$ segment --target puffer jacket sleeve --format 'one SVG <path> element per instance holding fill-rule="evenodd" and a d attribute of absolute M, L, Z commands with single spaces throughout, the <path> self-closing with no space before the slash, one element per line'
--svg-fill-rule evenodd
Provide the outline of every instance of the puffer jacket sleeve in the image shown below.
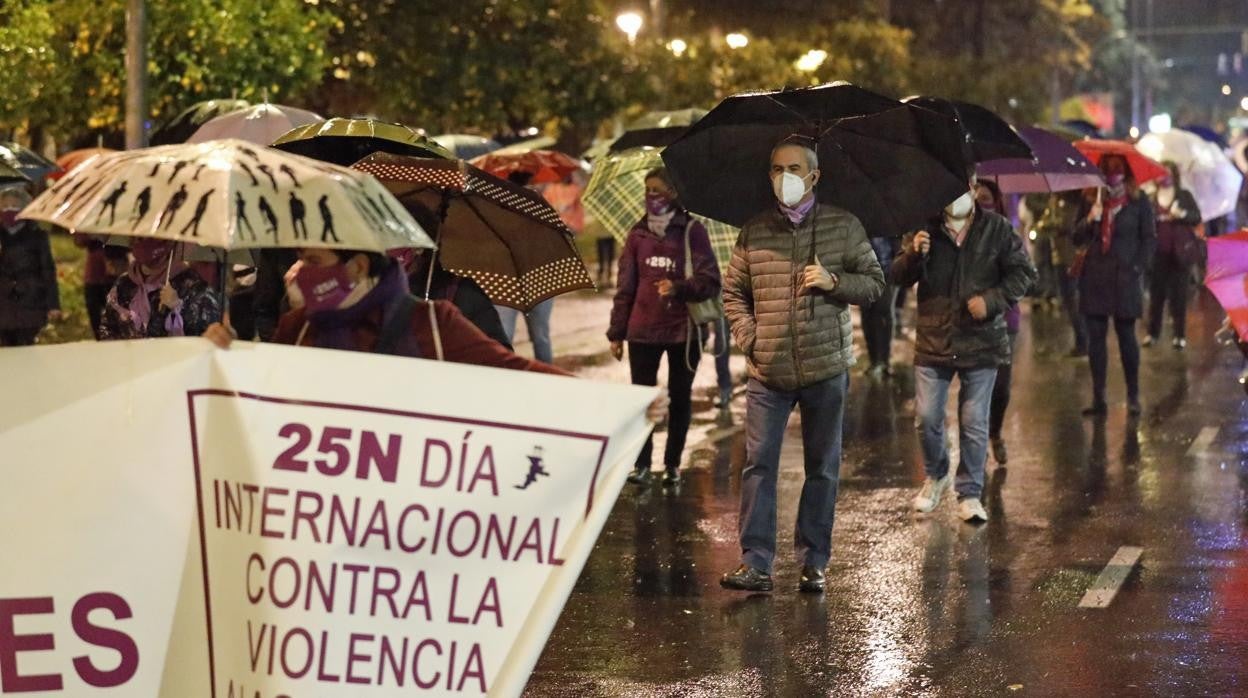
<path fill-rule="evenodd" d="M 688 278 L 674 282 L 674 298 L 682 302 L 695 302 L 707 300 L 719 294 L 722 284 L 717 262 L 705 227 L 699 221 L 692 221 L 688 227 L 689 243 L 693 266 L 693 274 Z"/>
<path fill-rule="evenodd" d="M 750 274 L 747 226 L 743 228 L 734 247 L 732 257 L 724 279 L 723 295 L 725 315 L 730 324 L 734 341 L 748 357 L 752 355 L 756 338 L 757 324 L 754 309 L 754 301 Z"/>
<path fill-rule="evenodd" d="M 638 281 L 637 262 L 637 236 L 630 232 L 618 261 L 617 282 L 617 291 L 614 298 L 607 335 L 608 340 L 613 342 L 626 340 L 629 321 L 634 304 Z"/>
<path fill-rule="evenodd" d="M 827 294 L 831 297 L 846 303 L 862 306 L 871 304 L 883 294 L 885 283 L 883 272 L 878 259 L 861 223 L 855 218 L 849 226 L 846 252 L 843 271 L 836 271 L 838 279 L 837 285 Z"/>
<path fill-rule="evenodd" d="M 1006 224 L 1001 224 L 1005 231 L 1001 233 L 1002 241 L 998 248 L 997 263 L 1000 269 L 1000 284 L 983 292 L 989 316 L 994 316 L 1005 313 L 1009 308 L 1020 300 L 1036 281 L 1038 274 L 1019 236 Z"/>

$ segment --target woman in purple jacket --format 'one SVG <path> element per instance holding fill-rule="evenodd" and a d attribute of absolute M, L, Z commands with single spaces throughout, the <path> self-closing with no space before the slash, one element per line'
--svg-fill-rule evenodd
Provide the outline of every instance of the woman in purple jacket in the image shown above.
<path fill-rule="evenodd" d="M 622 360 L 627 340 L 632 384 L 655 386 L 661 359 L 666 353 L 668 366 L 668 388 L 671 404 L 664 460 L 665 469 L 664 485 L 679 483 L 679 468 L 691 417 L 691 388 L 701 354 L 700 330 L 691 324 L 686 303 L 710 299 L 721 292 L 721 279 L 707 231 L 678 204 L 675 189 L 665 168 L 658 168 L 646 174 L 645 216 L 630 231 L 619 259 L 617 289 L 607 334 L 615 360 Z M 648 484 L 651 479 L 652 442 L 648 439 L 637 459 L 629 483 Z M 685 249 L 691 250 L 693 274 L 685 276 Z"/>

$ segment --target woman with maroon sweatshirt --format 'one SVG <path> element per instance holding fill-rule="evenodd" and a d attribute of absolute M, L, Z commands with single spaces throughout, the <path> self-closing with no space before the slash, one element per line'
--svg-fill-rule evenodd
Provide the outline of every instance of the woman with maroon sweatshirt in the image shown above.
<path fill-rule="evenodd" d="M 679 205 L 670 177 L 663 167 L 646 174 L 645 216 L 630 231 L 619 260 L 617 286 L 608 333 L 612 354 L 618 362 L 624 355 L 624 343 L 627 339 L 632 384 L 656 386 L 661 358 L 667 355 L 670 414 L 664 460 L 665 469 L 664 486 L 679 483 L 679 468 L 691 417 L 691 388 L 701 354 L 700 328 L 693 327 L 685 303 L 707 300 L 721 293 L 721 279 L 707 231 Z M 648 440 L 640 453 L 628 481 L 643 486 L 651 481 L 652 442 Z M 691 251 L 693 274 L 685 276 L 686 249 Z"/>

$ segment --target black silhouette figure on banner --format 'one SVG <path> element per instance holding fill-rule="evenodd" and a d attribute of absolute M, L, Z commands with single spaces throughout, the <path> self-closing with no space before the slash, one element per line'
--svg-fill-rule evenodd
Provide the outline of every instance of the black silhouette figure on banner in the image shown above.
<path fill-rule="evenodd" d="M 291 168 L 286 164 L 282 164 L 279 169 L 280 172 L 288 176 L 291 180 L 296 188 L 300 188 L 301 186 L 292 168 Z"/>
<path fill-rule="evenodd" d="M 160 215 L 158 221 L 158 229 L 169 228 L 177 212 L 185 203 L 188 197 L 188 192 L 184 183 L 180 188 L 172 197 Z"/>
<path fill-rule="evenodd" d="M 207 163 L 200 163 L 196 168 L 195 173 L 192 177 L 192 181 L 196 181 L 197 183 L 199 177 L 203 170 L 207 167 Z"/>
<path fill-rule="evenodd" d="M 267 227 L 265 232 L 273 237 L 276 243 L 277 237 L 278 218 L 275 212 L 267 201 L 264 196 L 260 196 L 258 206 L 259 211 L 265 218 L 267 222 Z"/>
<path fill-rule="evenodd" d="M 247 155 L 258 162 L 262 162 L 260 157 L 257 152 L 253 149 L 245 146 L 241 146 L 237 148 L 241 152 Z"/>
<path fill-rule="evenodd" d="M 102 202 L 100 212 L 96 220 L 97 224 L 101 221 L 105 212 L 108 211 L 110 220 L 109 221 L 110 226 L 114 224 L 117 203 L 124 194 L 127 188 L 127 182 L 123 181 L 120 186 L 110 193 L 108 197 Z"/>
<path fill-rule="evenodd" d="M 293 233 L 296 238 L 308 239 L 308 232 L 305 219 L 306 213 L 306 208 L 303 202 L 291 191 L 290 196 L 289 204 Z"/>
<path fill-rule="evenodd" d="M 384 196 L 379 195 L 376 200 L 381 206 L 385 211 L 390 219 L 394 219 L 398 217 L 392 209 L 388 205 Z"/>
<path fill-rule="evenodd" d="M 66 209 L 66 214 L 71 215 L 76 215 L 92 198 L 97 193 L 107 184 L 106 174 L 101 174 L 99 179 L 80 194 L 76 196 L 76 200 Z"/>
<path fill-rule="evenodd" d="M 186 223 L 179 232 L 179 236 L 184 236 L 189 229 L 194 237 L 198 237 L 198 228 L 208 206 L 209 200 L 215 189 L 211 189 L 202 195 L 197 203 L 192 219 Z"/>
<path fill-rule="evenodd" d="M 255 231 L 248 219 L 246 212 L 246 202 L 240 190 L 235 196 L 236 216 L 236 226 L 239 230 L 241 235 L 241 229 L 245 226 L 251 238 L 254 242 L 257 238 Z"/>
<path fill-rule="evenodd" d="M 368 205 L 376 214 L 376 218 L 380 223 L 380 225 L 384 225 L 384 223 L 390 219 L 386 215 L 386 214 L 377 204 L 374 200 L 366 195 L 363 195 L 364 200 Z"/>
<path fill-rule="evenodd" d="M 361 196 L 351 195 L 349 197 L 357 211 L 371 226 L 379 229 L 384 227 L 383 222 L 378 220 L 373 213 L 361 200 Z"/>
<path fill-rule="evenodd" d="M 137 223 L 145 217 L 150 208 L 151 198 L 151 185 L 142 190 L 136 198 L 135 203 L 132 209 L 132 223 Z"/>
<path fill-rule="evenodd" d="M 146 177 L 151 178 L 157 177 L 156 176 L 163 165 L 163 161 L 159 161 L 154 164 L 152 169 Z"/>
<path fill-rule="evenodd" d="M 187 161 L 177 161 L 175 164 L 171 175 L 167 181 L 168 184 L 171 184 L 178 175 L 183 168 L 187 167 L 190 163 Z"/>
<path fill-rule="evenodd" d="M 322 195 L 318 201 L 318 206 L 323 222 L 323 228 L 321 238 L 321 242 L 327 242 L 327 237 L 332 237 L 334 242 L 340 242 L 338 237 L 334 228 L 332 213 L 328 203 L 329 195 Z"/>
<path fill-rule="evenodd" d="M 264 164 L 260 164 L 258 168 L 270 181 L 275 192 L 277 189 L 277 185 L 276 180 L 272 171 L 268 166 Z"/>
<path fill-rule="evenodd" d="M 59 205 L 63 206 L 71 199 L 75 196 L 78 191 L 88 180 L 86 177 L 76 182 L 73 187 L 70 187 L 67 192 L 62 198 Z"/>
<path fill-rule="evenodd" d="M 259 181 L 250 167 L 246 163 L 240 162 L 238 164 L 249 177 L 250 177 L 253 187 L 259 187 Z"/>
<path fill-rule="evenodd" d="M 525 490 L 536 482 L 539 476 L 544 476 L 549 477 L 550 473 L 545 470 L 542 454 L 542 449 L 539 447 L 534 449 L 534 455 L 526 456 L 530 463 L 529 469 L 523 484 L 515 485 L 515 489 Z"/>

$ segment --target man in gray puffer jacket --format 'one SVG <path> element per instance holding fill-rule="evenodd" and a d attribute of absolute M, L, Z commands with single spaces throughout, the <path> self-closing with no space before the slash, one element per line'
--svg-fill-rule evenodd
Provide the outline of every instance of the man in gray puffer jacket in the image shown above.
<path fill-rule="evenodd" d="M 742 227 L 724 283 L 724 306 L 736 342 L 748 357 L 750 374 L 746 414 L 747 462 L 743 472 L 739 532 L 743 564 L 720 581 L 725 588 L 770 592 L 776 533 L 776 483 L 782 441 L 793 406 L 800 406 L 806 475 L 800 500 L 795 533 L 796 554 L 801 565 L 800 591 L 823 592 L 825 568 L 829 560 L 841 451 L 841 437 L 848 369 L 854 364 L 851 320 L 848 304 L 865 305 L 880 297 L 885 285 L 881 268 L 859 220 L 846 211 L 816 201 L 815 188 L 821 175 L 812 141 L 790 137 L 777 146 L 772 152 L 771 177 L 779 206 L 756 217 Z"/>

